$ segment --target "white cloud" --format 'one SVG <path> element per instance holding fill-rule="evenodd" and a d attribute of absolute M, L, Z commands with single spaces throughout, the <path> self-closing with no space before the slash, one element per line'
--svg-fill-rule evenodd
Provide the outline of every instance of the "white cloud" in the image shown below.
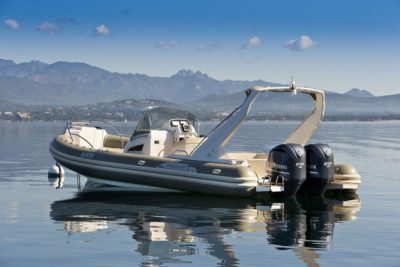
<path fill-rule="evenodd" d="M 310 37 L 306 35 L 301 35 L 300 37 L 296 39 L 290 40 L 284 43 L 284 47 L 294 50 L 300 51 L 308 49 L 314 46 L 315 45 L 315 41 L 312 40 L 311 37 Z"/>
<path fill-rule="evenodd" d="M 174 40 L 169 40 L 171 41 L 159 41 L 156 45 L 157 48 L 167 50 L 171 50 L 175 49 L 178 45 L 178 44 L 179 43 Z"/>
<path fill-rule="evenodd" d="M 16 20 L 12 19 L 7 19 L 3 21 L 4 25 L 11 29 L 15 31 L 16 30 L 19 28 L 19 24 Z"/>
<path fill-rule="evenodd" d="M 110 31 L 104 24 L 100 24 L 102 25 L 97 26 L 95 30 L 96 34 L 101 35 L 105 35 L 103 36 L 109 35 Z"/>
<path fill-rule="evenodd" d="M 59 30 L 59 26 L 57 24 L 47 21 L 45 21 L 43 22 L 37 26 L 37 29 L 42 32 L 45 32 L 49 34 L 54 34 Z"/>
<path fill-rule="evenodd" d="M 258 47 L 262 45 L 262 39 L 257 36 L 255 36 L 250 38 L 240 47 L 245 48 L 254 48 Z"/>

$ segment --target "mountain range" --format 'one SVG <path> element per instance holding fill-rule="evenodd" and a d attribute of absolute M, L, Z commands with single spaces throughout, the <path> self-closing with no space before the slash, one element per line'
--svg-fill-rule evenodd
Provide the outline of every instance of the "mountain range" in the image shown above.
<path fill-rule="evenodd" d="M 374 95 L 370 92 L 368 90 L 356 88 L 353 88 L 348 91 L 344 93 L 347 95 L 348 95 L 360 97 L 374 97 Z"/>
<path fill-rule="evenodd" d="M 40 106 L 50 106 L 59 107 L 96 105 L 97 109 L 109 110 L 111 106 L 114 111 L 120 109 L 129 110 L 120 105 L 126 101 L 133 104 L 128 106 L 135 111 L 152 101 L 162 100 L 163 105 L 170 106 L 178 105 L 183 108 L 199 113 L 225 113 L 231 111 L 243 101 L 244 96 L 243 90 L 255 85 L 274 86 L 282 86 L 282 84 L 258 80 L 252 81 L 226 80 L 220 81 L 198 71 L 182 70 L 169 77 L 152 77 L 144 74 L 120 73 L 112 72 L 83 63 L 61 62 L 49 64 L 38 61 L 34 61 L 18 64 L 11 60 L 0 59 L 0 111 L 23 109 L 28 110 L 38 110 Z M 359 114 L 374 115 L 400 114 L 400 94 L 385 96 L 375 96 L 365 89 L 354 88 L 343 94 L 326 91 L 327 115 Z M 261 95 L 255 104 L 253 113 L 282 114 L 304 113 L 312 109 L 312 101 L 305 95 L 300 95 L 266 93 Z"/>
<path fill-rule="evenodd" d="M 326 114 L 331 115 L 358 114 L 381 114 L 400 114 L 400 94 L 375 97 L 355 96 L 347 94 L 341 94 L 328 91 L 325 92 L 326 102 Z M 312 101 L 307 95 L 299 94 L 295 96 L 288 94 L 265 93 L 259 96 L 255 103 L 253 108 L 254 112 L 274 114 L 284 114 L 303 113 L 312 110 Z M 245 95 L 241 92 L 223 95 L 219 94 L 210 95 L 200 99 L 185 104 L 193 110 L 200 110 L 204 109 L 210 111 L 219 112 L 231 110 L 242 102 Z"/>
<path fill-rule="evenodd" d="M 240 91 L 254 85 L 267 85 L 274 86 L 280 84 L 261 81 L 235 81 L 231 80 L 219 81 L 210 77 L 206 74 L 189 70 L 181 70 L 170 77 L 153 77 L 142 74 L 127 74 L 111 72 L 83 63 L 59 62 L 48 64 L 37 61 L 17 64 L 10 60 L 0 59 L 0 99 L 25 104 L 41 105 L 48 104 L 77 105 L 134 98 L 135 99 L 144 99 L 148 98 L 165 100 L 178 103 L 182 103 L 200 98 L 215 93 L 226 94 Z"/>

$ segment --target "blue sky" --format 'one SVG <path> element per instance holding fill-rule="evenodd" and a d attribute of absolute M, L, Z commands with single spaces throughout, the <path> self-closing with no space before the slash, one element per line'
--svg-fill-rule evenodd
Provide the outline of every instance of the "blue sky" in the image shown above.
<path fill-rule="evenodd" d="M 322 89 L 342 92 L 354 87 L 365 88 L 378 95 L 399 93 L 397 77 L 400 73 L 400 0 L 360 1 L 315 1 L 311 0 L 283 1 L 176 1 L 86 1 L 62 0 L 10 1 L 0 0 L 0 39 L 0 58 L 12 59 L 18 62 L 39 60 L 50 63 L 57 61 L 73 61 L 84 62 L 116 72 L 142 73 L 159 76 L 169 76 L 181 69 L 200 70 L 217 79 L 263 79 L 269 81 L 287 83 L 293 74 L 298 84 L 311 86 Z"/>

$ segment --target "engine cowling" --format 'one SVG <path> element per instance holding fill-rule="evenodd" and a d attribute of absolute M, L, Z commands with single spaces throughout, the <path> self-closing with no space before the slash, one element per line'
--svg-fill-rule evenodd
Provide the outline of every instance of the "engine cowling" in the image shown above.
<path fill-rule="evenodd" d="M 306 181 L 303 186 L 306 193 L 310 196 L 318 196 L 323 195 L 329 182 L 333 179 L 334 173 L 334 157 L 332 148 L 326 144 L 310 144 L 305 146 L 306 158 Z"/>
<path fill-rule="evenodd" d="M 306 157 L 304 147 L 298 144 L 282 144 L 275 147 L 270 151 L 267 166 L 267 175 L 270 179 L 272 183 L 279 183 L 284 182 L 284 191 L 276 194 L 284 196 L 294 196 L 297 192 L 306 179 Z"/>

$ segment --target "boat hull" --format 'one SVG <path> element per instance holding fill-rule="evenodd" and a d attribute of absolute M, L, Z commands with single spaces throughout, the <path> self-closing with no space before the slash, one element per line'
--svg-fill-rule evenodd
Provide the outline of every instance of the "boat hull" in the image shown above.
<path fill-rule="evenodd" d="M 253 195 L 257 184 L 257 177 L 253 170 L 245 166 L 241 166 L 225 164 L 167 158 L 160 158 L 102 150 L 91 149 L 71 144 L 66 136 L 60 135 L 53 140 L 50 145 L 50 152 L 55 160 L 64 166 L 82 175 L 105 181 L 109 184 L 138 184 L 163 188 L 207 194 L 242 197 L 248 197 Z"/>

